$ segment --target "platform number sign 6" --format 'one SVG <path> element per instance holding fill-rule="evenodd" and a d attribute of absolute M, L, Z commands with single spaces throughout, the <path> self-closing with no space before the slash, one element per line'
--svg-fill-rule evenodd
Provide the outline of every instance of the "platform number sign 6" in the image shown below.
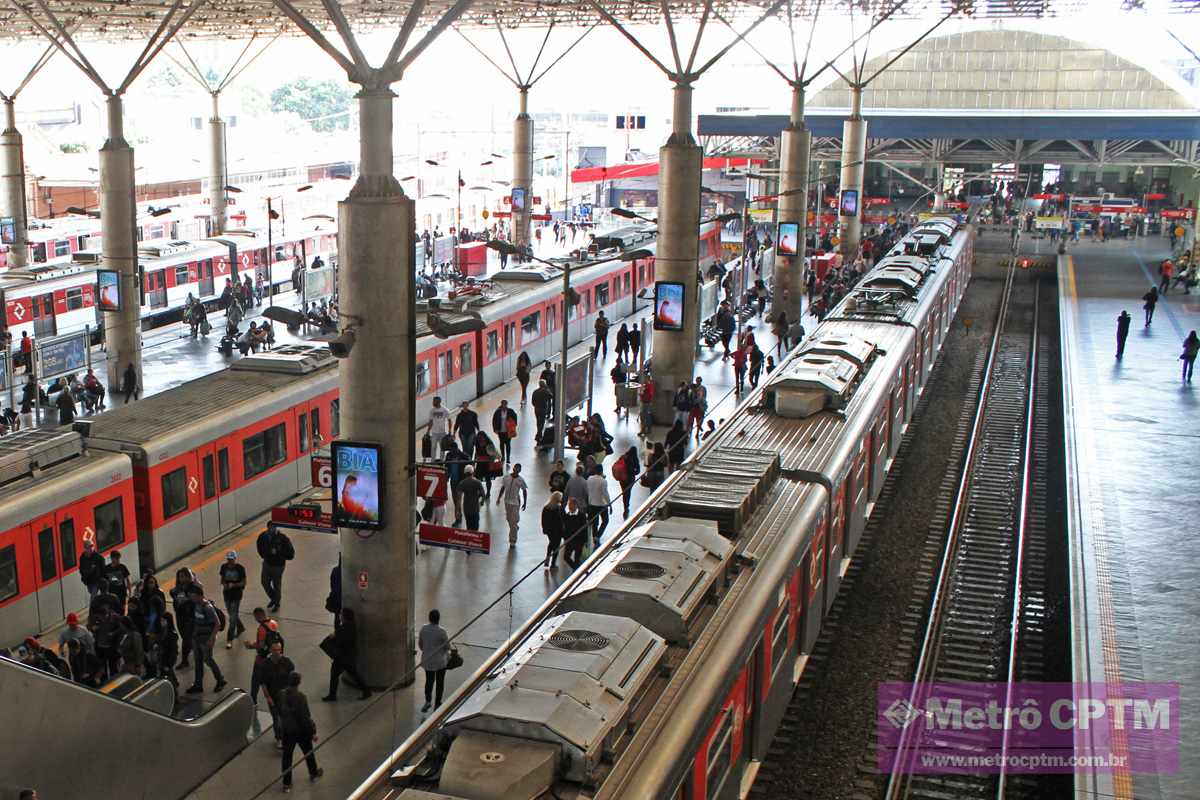
<path fill-rule="evenodd" d="M 311 479 L 312 485 L 316 488 L 332 488 L 333 484 L 333 471 L 332 458 L 323 456 L 313 456 L 311 460 Z"/>
<path fill-rule="evenodd" d="M 419 465 L 416 473 L 417 489 L 417 494 L 420 498 L 442 500 L 447 499 L 447 491 L 448 477 L 444 467 L 432 465 Z"/>

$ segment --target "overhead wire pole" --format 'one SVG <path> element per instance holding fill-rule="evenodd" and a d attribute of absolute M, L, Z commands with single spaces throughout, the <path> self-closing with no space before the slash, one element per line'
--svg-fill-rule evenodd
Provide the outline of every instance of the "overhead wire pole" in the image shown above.
<path fill-rule="evenodd" d="M 374 67 L 367 61 L 350 23 L 336 1 L 325 0 L 324 7 L 349 56 L 341 51 L 308 16 L 289 0 L 274 0 L 275 5 L 359 85 L 360 173 L 346 200 L 339 203 L 338 226 L 340 335 L 353 346 L 340 368 L 340 428 L 343 439 L 381 445 L 383 458 L 379 468 L 379 530 L 340 528 L 343 606 L 356 612 L 360 672 L 373 687 L 412 683 L 416 664 L 414 643 L 414 507 L 416 400 L 413 376 L 416 366 L 415 291 L 415 206 L 393 174 L 393 127 L 395 94 L 391 87 L 433 41 L 471 6 L 473 0 L 459 0 L 443 13 L 414 45 L 409 46 L 426 6 L 419 0 L 411 5 L 384 62 Z"/>
<path fill-rule="evenodd" d="M 599 23 L 592 24 L 541 71 L 537 71 L 557 21 L 552 15 L 540 46 L 527 72 L 522 74 L 498 14 L 494 14 L 495 26 L 508 59 L 511 71 L 501 65 L 456 26 L 455 31 L 518 90 L 518 110 L 513 127 L 513 175 L 509 192 L 513 199 L 511 222 L 512 242 L 518 249 L 518 253 L 524 253 L 531 240 L 533 175 L 534 123 L 528 111 L 528 93 L 545 75 L 574 49 Z M 524 197 L 521 204 L 516 201 L 518 196 Z"/>
<path fill-rule="evenodd" d="M 126 368 L 132 367 L 140 382 L 142 376 L 140 302 L 143 294 L 137 258 L 135 169 L 133 149 L 124 137 L 123 96 L 128 89 L 206 0 L 192 0 L 185 8 L 182 0 L 176 0 L 165 12 L 120 84 L 111 87 L 92 64 L 65 26 L 43 0 L 34 0 L 49 26 L 38 19 L 35 9 L 16 3 L 15 7 L 107 97 L 107 138 L 100 151 L 100 213 L 102 233 L 102 262 L 119 273 L 120 310 L 104 312 L 104 336 L 108 352 L 107 375 L 109 388 L 119 386 Z"/>
<path fill-rule="evenodd" d="M 670 418 L 674 388 L 681 382 L 691 383 L 694 375 L 700 325 L 698 289 L 700 199 L 703 153 L 693 134 L 692 97 L 694 83 L 733 47 L 784 5 L 785 0 L 776 0 L 750 25 L 699 67 L 695 66 L 697 52 L 706 27 L 700 26 L 685 66 L 675 35 L 669 4 L 664 1 L 662 9 L 671 39 L 671 56 L 676 68 L 670 69 L 640 41 L 597 0 L 588 0 L 601 17 L 615 28 L 674 84 L 672 133 L 660 151 L 658 235 L 655 260 L 656 281 L 683 285 L 683 307 L 664 309 L 673 321 L 655 332 L 653 343 L 653 380 L 656 388 L 653 413 L 658 420 Z M 712 14 L 713 0 L 705 0 L 703 21 Z M 664 310 L 656 307 L 653 312 L 659 316 Z"/>
<path fill-rule="evenodd" d="M 22 136 L 17 128 L 15 104 L 17 97 L 52 57 L 58 48 L 52 42 L 42 53 L 15 89 L 7 94 L 0 92 L 0 102 L 4 107 L 3 126 L 0 130 L 0 219 L 11 219 L 11 240 L 4 243 L 8 246 L 7 265 L 10 270 L 24 268 L 28 262 L 28 205 L 26 195 L 26 178 Z"/>

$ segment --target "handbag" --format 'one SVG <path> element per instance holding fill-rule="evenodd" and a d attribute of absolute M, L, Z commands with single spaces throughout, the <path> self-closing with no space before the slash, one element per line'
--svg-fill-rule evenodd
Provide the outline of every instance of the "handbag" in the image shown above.
<path fill-rule="evenodd" d="M 464 662 L 456 647 L 451 647 L 448 655 L 446 667 L 447 670 L 453 670 L 462 667 Z"/>
<path fill-rule="evenodd" d="M 200 326 L 200 330 L 203 335 L 207 335 L 211 332 L 212 328 L 211 324 L 205 319 Z"/>
<path fill-rule="evenodd" d="M 319 643 L 319 647 L 327 656 L 333 660 L 337 660 L 338 654 L 338 649 L 334 633 L 330 633 Z"/>

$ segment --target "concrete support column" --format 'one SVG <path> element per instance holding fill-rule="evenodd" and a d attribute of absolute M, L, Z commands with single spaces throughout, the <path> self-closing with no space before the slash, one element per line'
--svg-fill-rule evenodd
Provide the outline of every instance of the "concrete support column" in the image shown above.
<path fill-rule="evenodd" d="M 933 203 L 932 210 L 935 212 L 943 211 L 945 207 L 944 172 L 944 164 L 935 162 Z"/>
<path fill-rule="evenodd" d="M 226 171 L 225 131 L 219 108 L 219 92 L 213 91 L 211 95 L 212 101 L 212 115 L 209 121 L 209 199 L 210 203 L 212 235 L 218 235 L 225 232 L 227 223 L 227 208 L 225 186 L 227 178 Z"/>
<path fill-rule="evenodd" d="M 791 324 L 800 319 L 804 294 L 803 254 L 806 237 L 806 224 L 811 134 L 804 123 L 804 89 L 798 86 L 793 88 L 791 115 L 788 125 L 783 131 L 780 143 L 780 196 L 777 206 L 778 222 L 796 222 L 800 226 L 797 247 L 799 256 L 781 256 L 777 250 L 774 262 L 773 297 L 771 316 L 776 319 L 779 313 L 785 313 Z"/>
<path fill-rule="evenodd" d="M 25 197 L 25 181 L 22 137 L 16 127 L 15 112 L 15 100 L 6 97 L 3 101 L 4 113 L 4 125 L 0 137 L 0 217 L 11 217 L 14 221 L 14 240 L 8 247 L 7 261 L 9 269 L 26 267 L 28 258 L 27 235 L 28 224 Z"/>
<path fill-rule="evenodd" d="M 844 123 L 840 191 L 856 190 L 858 194 L 858 207 L 855 215 L 843 215 L 839 198 L 840 249 L 844 260 L 850 261 L 856 256 L 862 240 L 862 216 L 864 203 L 863 184 L 865 166 L 867 123 L 861 115 L 862 87 L 854 86 L 851 93 L 852 101 L 851 115 Z"/>
<path fill-rule="evenodd" d="M 699 310 L 697 276 L 699 252 L 700 192 L 702 174 L 702 151 L 692 135 L 692 86 L 678 83 L 674 91 L 673 131 L 665 146 L 660 149 L 660 175 L 658 189 L 658 236 L 655 269 L 656 280 L 682 283 L 684 287 L 683 309 L 674 309 L 674 314 L 682 314 L 683 329 L 679 331 L 655 330 L 653 340 L 653 372 L 656 388 L 654 414 L 660 424 L 672 420 L 672 400 L 674 391 L 680 381 L 692 382 L 695 363 L 699 329 Z"/>
<path fill-rule="evenodd" d="M 100 151 L 100 205 L 102 236 L 102 260 L 105 267 L 120 272 L 121 311 L 104 313 L 105 339 L 108 352 L 107 373 L 110 391 L 115 395 L 124 372 L 131 363 L 138 376 L 142 378 L 140 308 L 141 294 L 137 255 L 135 179 L 134 151 L 123 136 L 123 104 L 121 95 L 110 95 L 107 99 L 108 137 Z"/>
<path fill-rule="evenodd" d="M 393 174 L 393 92 L 387 87 L 364 89 L 359 93 L 361 173 L 347 199 L 339 203 L 338 249 L 340 254 L 339 295 L 342 331 L 352 330 L 356 339 L 352 352 L 340 365 L 340 434 L 344 439 L 382 444 L 384 455 L 381 510 L 386 526 L 373 534 L 351 529 L 341 529 L 343 605 L 356 613 L 358 636 L 359 671 L 372 686 L 386 686 L 403 679 L 411 683 L 414 670 L 414 565 L 413 474 L 415 411 L 415 330 L 414 303 L 415 203 L 405 195 Z"/>
<path fill-rule="evenodd" d="M 519 93 L 519 112 L 514 121 L 513 160 L 513 168 L 512 189 L 523 188 L 525 192 L 525 202 L 524 209 L 520 211 L 514 210 L 512 216 L 512 242 L 519 247 L 523 247 L 531 241 L 532 190 L 532 166 L 534 123 L 527 111 L 528 87 L 521 87 Z"/>

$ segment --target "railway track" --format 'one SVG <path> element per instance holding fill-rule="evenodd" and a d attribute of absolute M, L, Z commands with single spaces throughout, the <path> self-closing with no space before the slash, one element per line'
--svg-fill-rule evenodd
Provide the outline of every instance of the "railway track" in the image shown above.
<path fill-rule="evenodd" d="M 928 621 L 918 636 L 914 669 L 906 673 L 914 683 L 963 682 L 1010 684 L 1014 681 L 1044 679 L 1047 605 L 1048 488 L 1049 419 L 1053 408 L 1048 373 L 1053 352 L 1050 325 L 1045 324 L 1039 274 L 1009 270 L 958 477 L 944 482 L 939 504 L 950 508 L 950 521 L 939 538 L 941 559 L 931 565 L 934 579 L 932 594 L 918 598 L 916 615 Z M 890 800 L 905 798 L 985 798 L 1038 796 L 1043 790 L 1037 779 L 991 774 L 913 774 L 911 757 L 900 756 L 887 780 L 884 796 Z M 899 750 L 903 753 L 918 725 L 905 729 Z M 964 731 L 961 743 L 970 748 L 973 734 Z M 952 742 L 955 733 L 940 738 Z"/>

